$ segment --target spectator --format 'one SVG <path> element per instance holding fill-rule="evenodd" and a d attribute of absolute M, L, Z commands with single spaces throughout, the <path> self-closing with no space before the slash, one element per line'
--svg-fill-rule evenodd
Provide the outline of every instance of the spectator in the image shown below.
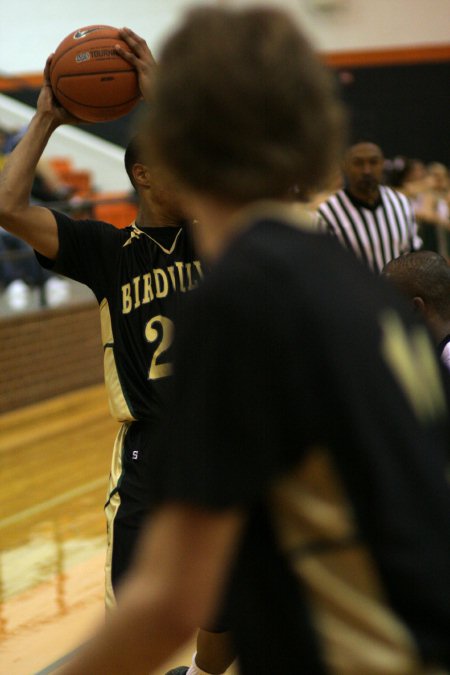
<path fill-rule="evenodd" d="M 52 275 L 42 269 L 36 260 L 32 247 L 19 238 L 0 228 L 0 281 L 4 291 L 4 296 L 8 307 L 13 310 L 23 310 L 30 306 L 33 289 L 37 289 L 46 305 L 46 295 L 45 291 L 46 285 Z"/>
<path fill-rule="evenodd" d="M 69 298 L 69 285 L 64 279 L 43 269 L 36 260 L 32 247 L 20 238 L 0 227 L 0 283 L 4 290 L 7 307 L 13 310 L 25 310 L 33 304 L 33 291 L 37 289 L 40 306 L 54 306 L 64 303 Z M 34 203 L 47 202 L 68 202 L 74 190 L 61 181 L 53 169 L 49 160 L 41 157 L 36 167 L 31 190 L 31 198 Z M 24 126 L 17 130 L 8 132 L 3 130 L 0 136 L 3 154 L 0 170 L 9 155 L 23 137 L 28 127 Z"/>
<path fill-rule="evenodd" d="M 450 250 L 449 244 L 450 216 L 448 199 L 449 189 L 449 179 L 447 167 L 440 163 L 434 162 L 427 166 L 425 187 L 414 201 L 416 215 L 420 228 L 421 235 L 427 249 L 434 250 L 440 253 L 443 257 L 448 258 Z"/>
<path fill-rule="evenodd" d="M 50 161 L 42 156 L 36 166 L 34 178 L 31 193 L 32 198 L 37 202 L 66 201 L 73 193 L 73 188 L 62 181 L 53 168 Z M 28 126 L 26 125 L 16 130 L 8 133 L 4 139 L 3 148 L 3 153 L 6 157 L 16 146 L 26 133 Z"/>
<path fill-rule="evenodd" d="M 386 178 L 386 184 L 390 187 L 406 195 L 413 203 L 417 196 L 426 188 L 426 168 L 424 163 L 418 159 L 413 159 L 403 156 L 398 156 L 394 158 L 386 160 L 384 166 L 384 170 Z"/>

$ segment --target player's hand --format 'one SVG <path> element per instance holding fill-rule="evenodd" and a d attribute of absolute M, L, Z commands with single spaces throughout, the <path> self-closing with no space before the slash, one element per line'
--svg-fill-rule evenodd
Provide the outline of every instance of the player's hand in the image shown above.
<path fill-rule="evenodd" d="M 120 37 L 128 46 L 130 51 L 124 50 L 120 45 L 116 45 L 116 49 L 119 55 L 134 67 L 137 71 L 139 84 L 142 96 L 148 103 L 152 101 L 154 76 L 156 68 L 156 62 L 145 40 L 128 28 L 123 28 L 119 30 Z"/>
<path fill-rule="evenodd" d="M 51 54 L 47 59 L 43 75 L 44 81 L 37 102 L 37 112 L 49 114 L 53 117 L 54 125 L 56 127 L 62 124 L 78 124 L 82 122 L 73 116 L 62 107 L 54 96 L 50 80 L 50 67 L 53 54 Z"/>

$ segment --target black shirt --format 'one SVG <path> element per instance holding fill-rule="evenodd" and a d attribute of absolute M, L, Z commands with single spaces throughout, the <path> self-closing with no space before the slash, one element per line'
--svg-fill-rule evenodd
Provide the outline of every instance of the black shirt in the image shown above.
<path fill-rule="evenodd" d="M 169 453 L 155 460 L 149 480 L 158 501 L 181 501 L 212 510 L 240 507 L 249 515 L 248 531 L 243 538 L 232 578 L 229 602 L 242 673 L 359 673 L 422 672 L 418 657 L 450 667 L 450 496 L 445 477 L 447 408 L 434 349 L 425 331 L 390 287 L 347 256 L 335 241 L 291 227 L 278 216 L 255 221 L 224 255 L 203 285 L 188 299 L 189 311 L 178 332 L 173 416 L 170 424 Z M 352 667 L 332 670 L 347 661 Z"/>
<path fill-rule="evenodd" d="M 37 254 L 42 265 L 86 285 L 92 289 L 100 306 L 105 375 L 112 413 L 118 420 L 151 419 L 159 417 L 167 395 L 167 376 L 171 374 L 173 327 L 184 293 L 196 286 L 202 275 L 200 262 L 195 255 L 189 235 L 183 223 L 178 227 L 137 228 L 134 224 L 124 229 L 118 229 L 104 222 L 88 220 L 74 220 L 61 213 L 53 212 L 58 223 L 59 253 L 55 263 Z"/>

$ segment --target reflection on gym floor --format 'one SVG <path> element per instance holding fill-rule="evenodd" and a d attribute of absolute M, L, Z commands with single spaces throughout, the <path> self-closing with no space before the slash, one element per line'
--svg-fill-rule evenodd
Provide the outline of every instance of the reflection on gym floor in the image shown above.
<path fill-rule="evenodd" d="M 101 385 L 73 393 L 0 416 L 0 462 L 3 488 L 0 494 L 0 671 L 13 675 L 31 675 L 38 672 L 56 662 L 79 644 L 85 637 L 93 622 L 103 615 L 103 571 L 106 537 L 103 511 L 111 449 L 117 425 L 110 417 L 104 389 Z"/>

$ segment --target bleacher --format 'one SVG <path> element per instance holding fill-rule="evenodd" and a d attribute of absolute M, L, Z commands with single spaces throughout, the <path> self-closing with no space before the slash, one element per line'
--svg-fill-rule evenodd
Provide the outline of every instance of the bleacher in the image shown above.
<path fill-rule="evenodd" d="M 79 214 L 108 222 L 119 228 L 127 227 L 135 218 L 137 210 L 134 194 L 130 191 L 104 191 L 96 189 L 92 177 L 92 172 L 86 169 L 78 169 L 73 166 L 73 162 L 67 157 L 52 157 L 49 161 L 59 178 L 64 184 L 73 189 L 72 200 L 65 204 L 58 205 L 75 217 Z"/>

